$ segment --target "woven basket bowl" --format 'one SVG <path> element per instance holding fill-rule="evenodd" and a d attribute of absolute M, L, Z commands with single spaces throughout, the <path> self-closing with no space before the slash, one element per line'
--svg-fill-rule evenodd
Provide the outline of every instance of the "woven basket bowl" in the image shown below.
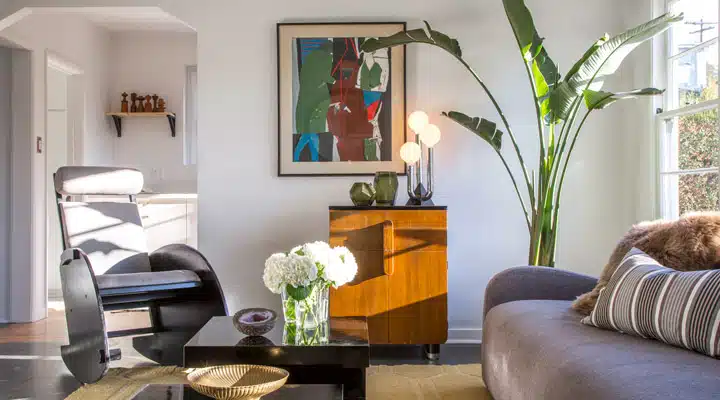
<path fill-rule="evenodd" d="M 282 387 L 290 375 L 286 370 L 274 367 L 255 365 L 225 365 L 198 369 L 188 374 L 187 378 L 192 388 L 203 395 L 222 400 L 235 400 L 244 399 L 251 400 L 258 399 Z"/>

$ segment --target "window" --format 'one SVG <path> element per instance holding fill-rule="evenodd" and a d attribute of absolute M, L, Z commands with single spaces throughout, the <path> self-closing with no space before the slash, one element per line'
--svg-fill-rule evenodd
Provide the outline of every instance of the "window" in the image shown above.
<path fill-rule="evenodd" d="M 675 218 L 689 211 L 719 210 L 720 182 L 718 178 L 719 167 L 720 129 L 718 114 L 720 103 L 718 96 L 718 67 L 719 63 L 718 42 L 719 0 L 667 0 L 666 6 L 668 11 L 685 13 L 685 20 L 677 24 L 668 32 L 664 55 L 667 80 L 664 107 L 658 115 L 660 142 L 660 205 L 663 218 Z"/>
<path fill-rule="evenodd" d="M 197 98 L 197 66 L 188 66 L 186 70 L 185 105 L 184 135 L 183 139 L 184 155 L 184 165 L 190 165 L 197 164 L 197 109 L 198 105 Z"/>

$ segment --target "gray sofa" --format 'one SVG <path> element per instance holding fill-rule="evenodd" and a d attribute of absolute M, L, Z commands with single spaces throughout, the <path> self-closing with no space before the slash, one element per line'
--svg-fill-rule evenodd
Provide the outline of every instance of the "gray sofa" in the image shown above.
<path fill-rule="evenodd" d="M 631 399 L 635 400 L 654 399 L 720 399 L 720 360 L 687 350 L 670 346 L 659 342 L 603 330 L 581 324 L 582 316 L 570 308 L 571 302 L 579 295 L 592 289 L 596 282 L 595 278 L 566 271 L 542 267 L 518 267 L 501 272 L 492 278 L 486 291 L 483 329 L 482 358 L 484 380 L 495 400 L 545 399 L 560 400 Z"/>

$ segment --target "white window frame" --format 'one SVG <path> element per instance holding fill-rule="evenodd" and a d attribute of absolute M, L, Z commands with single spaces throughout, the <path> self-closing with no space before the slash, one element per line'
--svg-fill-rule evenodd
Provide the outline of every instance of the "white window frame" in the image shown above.
<path fill-rule="evenodd" d="M 197 65 L 191 65 L 186 67 L 186 80 L 184 98 L 184 111 L 183 158 L 184 165 L 197 165 L 197 126 L 198 106 Z"/>
<path fill-rule="evenodd" d="M 708 47 L 718 43 L 719 36 L 701 43 L 677 54 L 671 55 L 672 45 L 669 32 L 656 41 L 654 48 L 655 55 L 654 60 L 656 77 L 655 81 L 668 88 L 662 100 L 658 104 L 657 112 L 655 116 L 656 148 L 657 160 L 656 164 L 657 174 L 656 186 L 658 195 L 659 217 L 672 219 L 679 217 L 679 202 L 677 185 L 666 187 L 663 183 L 663 178 L 670 176 L 693 175 L 701 175 L 711 173 L 720 173 L 720 160 L 716 160 L 716 167 L 685 170 L 674 168 L 663 170 L 663 167 L 673 163 L 671 154 L 679 150 L 667 149 L 662 140 L 668 129 L 673 130 L 670 121 L 679 117 L 713 109 L 720 111 L 720 98 L 706 101 L 688 106 L 675 108 L 673 96 L 675 92 L 673 79 L 672 66 L 674 61 L 687 55 L 697 53 Z M 681 0 L 659 0 L 656 4 L 658 10 L 663 13 L 669 11 L 672 5 Z M 720 123 L 715 133 L 720 136 Z M 718 65 L 720 65 L 720 51 L 718 51 Z M 720 22 L 720 10 L 716 20 Z M 717 189 L 720 194 L 720 184 Z"/>

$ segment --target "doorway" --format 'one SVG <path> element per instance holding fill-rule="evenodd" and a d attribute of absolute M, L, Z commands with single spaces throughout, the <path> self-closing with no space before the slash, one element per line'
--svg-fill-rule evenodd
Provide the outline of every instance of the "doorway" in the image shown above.
<path fill-rule="evenodd" d="M 71 64 L 53 55 L 48 55 L 46 70 L 46 131 L 44 148 L 46 153 L 46 182 L 47 250 L 46 254 L 47 276 L 47 291 L 49 308 L 62 304 L 62 292 L 59 269 L 60 257 L 63 250 L 62 237 L 56 203 L 56 197 L 54 187 L 53 174 L 61 166 L 77 164 L 76 153 L 76 139 L 80 134 L 79 129 L 82 119 L 82 109 L 81 104 L 76 97 L 81 92 L 82 72 Z"/>

